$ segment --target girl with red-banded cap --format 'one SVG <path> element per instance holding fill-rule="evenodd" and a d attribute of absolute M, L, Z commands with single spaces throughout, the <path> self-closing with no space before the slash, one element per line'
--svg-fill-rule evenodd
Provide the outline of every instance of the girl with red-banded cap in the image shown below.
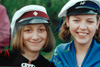
<path fill-rule="evenodd" d="M 29 5 L 22 7 L 22 8 L 15 12 L 15 13 L 12 19 L 11 26 L 11 34 L 15 36 L 14 37 L 12 44 L 12 49 L 14 50 L 11 50 L 7 52 L 6 51 L 7 56 L 2 54 L 5 53 L 3 52 L 5 51 L 1 52 L 0 57 L 0 66 L 12 66 L 29 67 L 54 67 L 54 64 L 51 62 L 50 62 L 41 55 L 41 51 L 48 52 L 50 52 L 53 48 L 55 44 L 55 40 L 52 32 L 50 28 L 50 20 L 46 10 L 43 6 L 35 5 Z"/>

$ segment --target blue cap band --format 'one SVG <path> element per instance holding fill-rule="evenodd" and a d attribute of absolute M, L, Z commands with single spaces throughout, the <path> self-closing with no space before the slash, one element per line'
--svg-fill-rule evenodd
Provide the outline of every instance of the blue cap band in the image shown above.
<path fill-rule="evenodd" d="M 69 13 L 72 14 L 70 13 L 75 11 L 76 12 L 75 10 L 80 9 L 87 9 L 95 11 L 92 13 L 94 14 L 96 14 L 97 13 L 99 16 L 100 12 L 100 8 L 96 3 L 89 1 L 82 1 L 77 3 L 69 9 L 68 8 L 67 16 Z M 80 14 L 80 13 L 79 12 L 79 14 Z M 89 14 L 89 13 L 88 12 L 88 14 Z M 91 14 L 91 13 L 90 12 L 90 14 Z M 95 13 L 94 13 L 94 12 L 95 12 Z"/>

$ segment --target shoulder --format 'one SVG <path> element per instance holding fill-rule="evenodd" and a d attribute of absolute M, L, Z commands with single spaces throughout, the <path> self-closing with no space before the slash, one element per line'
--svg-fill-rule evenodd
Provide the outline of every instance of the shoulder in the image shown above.
<path fill-rule="evenodd" d="M 98 42 L 94 39 L 92 42 L 94 44 L 96 45 L 94 46 L 100 47 L 100 42 Z"/>
<path fill-rule="evenodd" d="M 42 64 L 46 65 L 43 67 L 55 67 L 53 62 L 51 62 L 47 59 L 41 55 L 40 56 L 40 62 L 42 62 Z"/>
<path fill-rule="evenodd" d="M 57 67 L 61 66 L 59 67 L 63 67 L 63 63 L 60 62 L 65 62 L 67 57 L 69 54 L 68 55 L 70 47 L 73 42 L 72 40 L 71 42 L 67 43 L 62 43 L 57 46 L 54 51 L 50 61 L 53 62 Z M 67 54 L 67 52 L 68 52 L 68 53 Z"/>
<path fill-rule="evenodd" d="M 3 66 L 7 65 L 10 55 L 9 50 L 4 50 L 0 51 L 0 67 L 2 65 Z"/>
<path fill-rule="evenodd" d="M 8 50 L 4 50 L 0 51 L 0 57 L 3 57 L 8 58 L 10 54 L 9 53 L 9 48 Z"/>
<path fill-rule="evenodd" d="M 68 49 L 69 49 L 69 48 L 72 43 L 72 41 L 67 43 L 62 43 L 58 45 L 55 49 L 55 53 L 56 52 L 58 51 L 59 53 L 59 51 L 62 52 Z"/>
<path fill-rule="evenodd" d="M 4 50 L 0 51 L 0 57 L 8 58 L 9 60 L 9 58 L 17 55 L 17 53 L 13 50 L 6 49 L 8 50 Z"/>

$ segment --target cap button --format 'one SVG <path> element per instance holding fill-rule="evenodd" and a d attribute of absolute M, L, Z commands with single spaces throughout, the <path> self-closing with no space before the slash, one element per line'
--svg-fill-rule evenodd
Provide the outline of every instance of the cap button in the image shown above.
<path fill-rule="evenodd" d="M 39 14 L 36 12 L 36 11 L 32 14 L 36 16 Z"/>

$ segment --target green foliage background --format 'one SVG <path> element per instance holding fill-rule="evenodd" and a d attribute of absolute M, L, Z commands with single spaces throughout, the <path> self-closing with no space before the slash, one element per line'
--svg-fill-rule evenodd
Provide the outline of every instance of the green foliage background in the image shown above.
<path fill-rule="evenodd" d="M 16 11 L 24 6 L 34 4 L 40 5 L 44 6 L 47 10 L 47 12 L 51 20 L 50 19 L 51 23 L 51 28 L 54 34 L 56 40 L 56 44 L 55 47 L 60 43 L 65 42 L 61 40 L 60 40 L 58 36 L 58 32 L 55 31 L 55 30 L 59 24 L 60 22 L 60 18 L 58 18 L 58 15 L 62 7 L 66 4 L 68 0 L 0 0 L 0 4 L 4 5 L 6 8 L 10 21 L 11 22 L 13 15 L 15 12 Z M 52 52 L 48 54 L 43 53 L 43 55 L 46 55 L 47 59 L 50 59 L 50 57 L 52 54 Z"/>

